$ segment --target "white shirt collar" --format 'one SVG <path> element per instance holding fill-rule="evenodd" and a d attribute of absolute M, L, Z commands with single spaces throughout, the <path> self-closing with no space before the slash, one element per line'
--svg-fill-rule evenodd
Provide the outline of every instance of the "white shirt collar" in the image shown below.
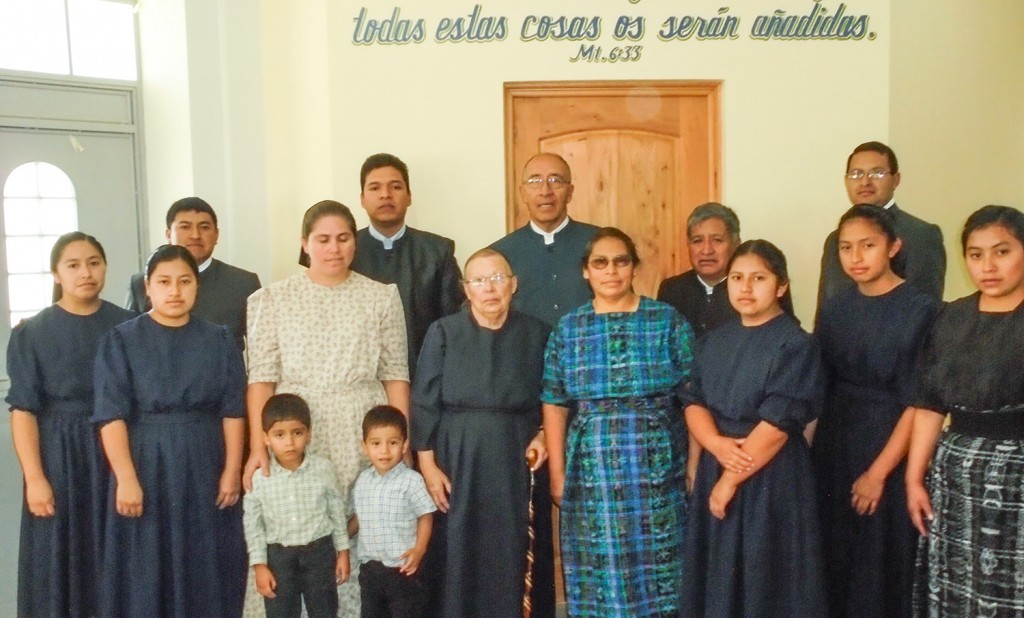
<path fill-rule="evenodd" d="M 883 209 L 888 210 L 889 208 L 895 204 L 895 196 L 888 201 L 888 203 L 883 206 Z"/>
<path fill-rule="evenodd" d="M 536 225 L 532 219 L 529 222 L 532 230 L 543 237 L 545 246 L 555 243 L 555 235 L 566 227 L 569 221 L 568 215 L 555 229 L 550 232 L 545 231 Z"/>
<path fill-rule="evenodd" d="M 712 284 L 707 283 L 700 275 L 696 275 L 698 280 L 705 289 L 707 295 L 713 294 L 714 288 L 717 284 L 721 282 L 724 278 L 716 283 Z"/>
<path fill-rule="evenodd" d="M 400 230 L 390 237 L 387 237 L 382 234 L 371 224 L 368 228 L 369 234 L 383 244 L 385 250 L 392 250 L 394 242 L 395 242 L 404 236 L 407 227 L 404 223 Z"/>
<path fill-rule="evenodd" d="M 212 259 L 212 256 L 209 258 L 201 264 L 199 264 L 198 268 L 200 273 L 204 272 L 212 263 L 213 257 Z"/>

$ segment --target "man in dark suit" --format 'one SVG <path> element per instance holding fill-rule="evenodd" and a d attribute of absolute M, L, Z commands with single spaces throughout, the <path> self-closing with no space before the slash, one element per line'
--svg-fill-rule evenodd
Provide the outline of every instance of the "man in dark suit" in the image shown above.
<path fill-rule="evenodd" d="M 574 190 L 569 164 L 560 156 L 552 153 L 542 153 L 532 157 L 524 167 L 519 193 L 530 214 L 530 222 L 492 244 L 492 248 L 506 256 L 518 281 L 518 289 L 512 301 L 512 308 L 534 316 L 553 326 L 563 315 L 592 299 L 592 292 L 582 273 L 582 261 L 587 245 L 599 229 L 593 225 L 575 221 L 568 217 L 567 208 Z"/>
<path fill-rule="evenodd" d="M 897 234 L 902 241 L 902 248 L 894 262 L 894 270 L 917 288 L 942 300 L 946 267 L 946 255 L 940 228 L 914 216 L 898 207 L 895 202 L 894 193 L 901 180 L 896 155 L 887 145 L 872 141 L 857 146 L 848 158 L 845 176 L 846 187 L 851 204 L 871 204 L 888 210 L 893 218 Z M 838 256 L 837 234 L 834 230 L 827 237 L 822 255 L 817 308 L 819 313 L 825 301 L 855 284 L 843 271 Z"/>
<path fill-rule="evenodd" d="M 199 197 L 187 197 L 174 202 L 166 214 L 166 236 L 169 243 L 186 247 L 196 260 L 200 270 L 198 296 L 192 313 L 203 319 L 229 328 L 239 348 L 244 349 L 244 340 L 246 329 L 246 304 L 248 296 L 262 287 L 256 274 L 225 263 L 212 257 L 219 235 L 217 217 L 211 206 Z M 148 311 L 151 306 L 145 291 L 144 272 L 132 276 L 125 307 L 141 313 Z"/>
<path fill-rule="evenodd" d="M 410 378 L 414 375 L 417 358 L 429 325 L 438 319 L 458 311 L 464 299 L 461 283 L 461 272 L 454 257 L 455 245 L 451 239 L 407 226 L 405 222 L 407 210 L 413 204 L 407 164 L 394 155 L 380 152 L 367 158 L 360 171 L 361 203 L 370 218 L 370 225 L 358 231 L 356 237 L 356 253 L 352 266 L 353 270 L 379 282 L 397 285 L 403 304 L 407 326 Z"/>
<path fill-rule="evenodd" d="M 726 278 L 728 263 L 740 242 L 740 226 L 738 218 L 733 210 L 719 203 L 710 202 L 698 206 L 690 215 L 687 221 L 687 248 L 692 269 L 682 274 L 664 279 L 659 287 L 657 299 L 673 306 L 689 321 L 697 337 L 722 324 L 736 319 L 738 315 L 729 302 Z"/>

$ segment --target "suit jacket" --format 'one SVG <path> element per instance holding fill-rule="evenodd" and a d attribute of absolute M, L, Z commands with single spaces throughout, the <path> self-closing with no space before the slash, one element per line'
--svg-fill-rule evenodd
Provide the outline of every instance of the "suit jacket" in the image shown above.
<path fill-rule="evenodd" d="M 677 309 L 693 327 L 696 338 L 724 323 L 736 320 L 738 315 L 729 302 L 726 279 L 715 285 L 711 295 L 707 294 L 704 284 L 699 280 L 696 271 L 691 270 L 679 275 L 667 278 L 660 283 L 657 300 L 668 303 Z"/>
<path fill-rule="evenodd" d="M 407 328 L 410 376 L 414 375 L 417 360 L 427 329 L 435 320 L 457 312 L 463 303 L 464 295 L 461 283 L 461 273 L 454 256 L 455 245 L 453 240 L 435 234 L 407 227 L 404 235 L 394 243 L 392 249 L 385 250 L 382 242 L 370 235 L 368 227 L 358 230 L 356 237 L 356 253 L 351 269 L 380 283 L 396 284 L 402 300 Z"/>
<path fill-rule="evenodd" d="M 892 215 L 898 237 L 902 240 L 902 248 L 893 262 L 893 269 L 918 289 L 941 301 L 944 288 L 944 281 L 947 261 L 941 229 L 937 225 L 926 222 L 900 209 L 894 203 L 889 210 Z M 837 232 L 833 231 L 828 236 L 824 244 L 821 266 L 815 323 L 825 301 L 856 285 L 843 271 L 839 260 Z"/>
<path fill-rule="evenodd" d="M 582 274 L 582 260 L 587 245 L 599 228 L 590 224 L 569 220 L 568 225 L 556 234 L 554 243 L 545 246 L 544 239 L 527 224 L 492 244 L 492 248 L 503 254 L 509 261 L 518 280 L 518 290 L 513 298 L 512 308 L 538 318 L 553 327 L 562 316 L 592 299 L 592 291 Z"/>
<path fill-rule="evenodd" d="M 246 331 L 246 307 L 248 296 L 261 288 L 261 284 L 256 274 L 213 259 L 207 269 L 199 273 L 199 287 L 197 299 L 192 313 L 207 321 L 228 327 L 239 349 L 244 349 L 244 338 Z M 131 277 L 125 308 L 141 313 L 148 311 L 152 307 L 145 291 L 144 274 L 140 273 Z"/>

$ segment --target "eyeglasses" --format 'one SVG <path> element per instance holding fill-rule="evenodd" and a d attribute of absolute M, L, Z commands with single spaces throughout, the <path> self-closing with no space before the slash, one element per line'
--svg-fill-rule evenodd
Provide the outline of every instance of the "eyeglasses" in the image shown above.
<path fill-rule="evenodd" d="M 881 180 L 886 176 L 892 174 L 888 170 L 878 169 L 874 169 L 866 172 L 860 169 L 849 170 L 845 175 L 845 178 L 852 180 L 861 180 L 865 175 L 872 180 Z"/>
<path fill-rule="evenodd" d="M 552 189 L 557 190 L 569 185 L 569 181 L 562 177 L 557 175 L 551 175 L 546 178 L 536 176 L 528 178 L 524 181 L 524 185 L 531 190 L 538 190 L 542 188 L 545 183 Z"/>
<path fill-rule="evenodd" d="M 604 256 L 599 256 L 589 259 L 588 264 L 589 267 L 595 270 L 605 270 L 611 262 L 617 268 L 625 268 L 633 264 L 633 259 L 630 255 L 622 254 L 614 257 L 610 259 Z"/>
<path fill-rule="evenodd" d="M 475 288 L 484 288 L 489 280 L 494 286 L 500 286 L 511 280 L 515 276 L 502 273 L 496 273 L 486 277 L 481 277 L 464 280 L 464 283 Z"/>

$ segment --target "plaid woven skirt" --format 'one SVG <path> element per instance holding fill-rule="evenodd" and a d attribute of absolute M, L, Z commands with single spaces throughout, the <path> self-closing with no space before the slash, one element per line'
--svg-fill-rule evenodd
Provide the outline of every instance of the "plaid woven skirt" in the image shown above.
<path fill-rule="evenodd" d="M 983 617 L 1024 616 L 1024 440 L 996 440 L 966 436 L 947 429 L 940 439 L 928 477 L 930 494 L 935 517 L 929 524 L 929 535 L 920 540 L 918 558 L 918 577 L 915 583 L 914 615 L 924 617 Z"/>
<path fill-rule="evenodd" d="M 565 576 L 568 613 L 570 617 L 677 616 L 682 578 L 682 551 L 686 516 L 685 473 L 687 442 L 682 414 L 672 396 L 658 396 L 579 401 L 574 411 L 566 439 L 566 479 L 561 515 L 561 549 Z"/>

